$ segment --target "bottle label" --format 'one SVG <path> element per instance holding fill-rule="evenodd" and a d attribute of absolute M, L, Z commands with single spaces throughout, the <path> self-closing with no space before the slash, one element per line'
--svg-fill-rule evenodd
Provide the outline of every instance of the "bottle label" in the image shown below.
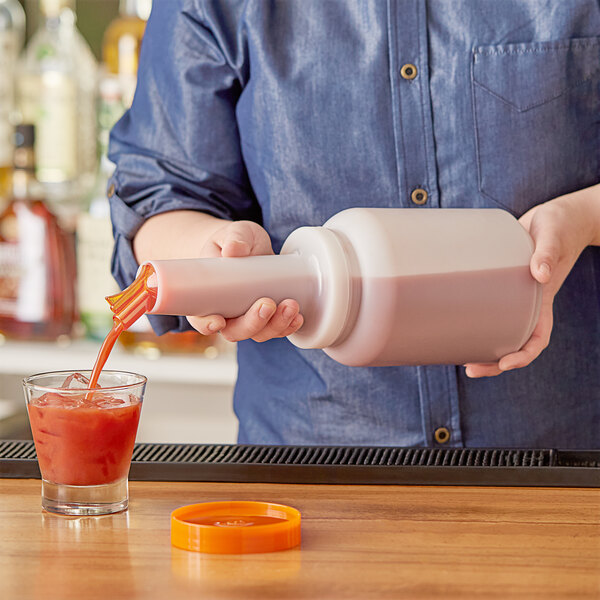
<path fill-rule="evenodd" d="M 93 186 L 93 178 L 97 168 L 97 131 L 96 127 L 97 111 L 96 86 L 88 89 L 81 89 L 79 93 L 78 120 L 77 125 L 78 129 L 77 148 L 78 161 L 77 166 L 78 175 L 86 178 L 86 185 Z"/>
<path fill-rule="evenodd" d="M 110 272 L 110 265 L 113 243 L 112 229 L 109 217 L 103 218 L 96 218 L 87 213 L 83 213 L 79 216 L 77 229 L 78 297 L 80 312 L 90 315 L 106 316 L 112 323 L 112 313 L 104 297 L 117 293 L 119 289 Z"/>
<path fill-rule="evenodd" d="M 36 128 L 35 148 L 38 179 L 45 183 L 58 183 L 76 179 L 78 162 L 77 151 L 77 89 L 75 81 L 69 76 L 56 72 L 50 71 L 41 75 L 23 74 L 19 80 L 19 99 L 23 120 L 35 124 Z"/>
<path fill-rule="evenodd" d="M 0 244 L 0 317 L 5 317 L 14 318 L 16 313 L 20 275 L 21 270 L 20 266 L 19 245 L 15 243 L 8 243 L 4 242 Z"/>
<path fill-rule="evenodd" d="M 11 119 L 14 108 L 14 67 L 18 53 L 18 36 L 16 31 L 0 31 L 0 166 L 9 165 L 12 163 L 12 153 L 13 145 L 12 141 L 13 131 L 13 126 Z"/>
<path fill-rule="evenodd" d="M 20 205 L 15 207 L 18 226 L 18 243 L 0 243 L 0 315 L 7 316 L 22 322 L 43 322 L 47 317 L 47 306 L 48 286 L 46 246 L 47 233 L 45 221 L 33 213 L 28 207 Z"/>
<path fill-rule="evenodd" d="M 112 128 L 121 117 L 125 111 L 122 96 L 122 89 L 118 78 L 114 75 L 105 73 L 100 81 L 99 88 L 98 111 L 98 148 L 102 163 L 108 153 L 109 135 Z"/>

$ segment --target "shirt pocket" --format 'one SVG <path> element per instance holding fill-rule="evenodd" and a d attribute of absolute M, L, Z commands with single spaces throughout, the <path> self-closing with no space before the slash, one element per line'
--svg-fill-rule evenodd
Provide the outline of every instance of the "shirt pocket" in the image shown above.
<path fill-rule="evenodd" d="M 563 194 L 593 185 L 600 180 L 600 37 L 565 40 L 475 47 L 473 51 L 471 76 L 479 187 L 481 193 L 518 216 L 535 205 Z"/>

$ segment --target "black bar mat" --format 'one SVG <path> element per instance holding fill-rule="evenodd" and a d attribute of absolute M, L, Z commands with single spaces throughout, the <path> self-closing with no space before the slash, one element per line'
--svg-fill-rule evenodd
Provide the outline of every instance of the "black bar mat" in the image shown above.
<path fill-rule="evenodd" d="M 130 481 L 270 482 L 275 483 L 357 484 L 480 485 L 581 487 L 600 487 L 600 450 L 578 451 L 547 449 L 410 448 L 390 447 L 229 445 L 166 444 L 135 444 L 130 474 Z M 0 478 L 41 478 L 33 441 L 0 441 Z"/>

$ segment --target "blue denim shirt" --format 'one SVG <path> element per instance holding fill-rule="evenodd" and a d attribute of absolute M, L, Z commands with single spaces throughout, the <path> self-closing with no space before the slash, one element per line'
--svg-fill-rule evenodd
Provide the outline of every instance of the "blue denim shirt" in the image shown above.
<path fill-rule="evenodd" d="M 131 282 L 137 270 L 131 240 L 145 219 L 162 212 L 183 209 L 201 210 L 224 219 L 255 219 L 269 231 L 276 252 L 295 227 L 321 224 L 336 212 L 353 206 L 402 207 L 424 210 L 446 207 L 501 207 L 518 216 L 536 204 L 600 182 L 600 3 L 596 0 L 246 0 L 156 0 L 144 40 L 135 102 L 111 133 L 111 157 L 117 163 L 111 205 L 116 243 L 112 272 L 123 287 Z M 234 401 L 241 443 L 288 443 L 436 445 L 434 430 L 445 426 L 450 432 L 449 446 L 600 447 L 600 247 L 585 249 L 555 299 L 555 322 L 550 345 L 530 366 L 491 378 L 469 380 L 460 366 L 352 368 L 337 363 L 318 350 L 300 350 L 283 338 L 264 343 L 240 342 L 238 350 L 239 374 Z M 185 318 L 162 317 L 152 320 L 158 332 L 186 329 Z M 419 188 L 427 192 L 426 204 L 414 205 L 410 193 Z"/>

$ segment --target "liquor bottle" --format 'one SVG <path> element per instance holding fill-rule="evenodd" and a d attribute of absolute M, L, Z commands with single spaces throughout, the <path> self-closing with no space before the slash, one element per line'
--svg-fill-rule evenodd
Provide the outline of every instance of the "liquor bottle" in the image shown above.
<path fill-rule="evenodd" d="M 89 199 L 88 207 L 78 215 L 76 231 L 77 265 L 77 297 L 80 319 L 85 328 L 86 337 L 96 340 L 103 340 L 112 326 L 112 316 L 106 305 L 104 298 L 107 294 L 115 292 L 118 287 L 110 272 L 113 239 L 108 202 L 106 198 L 106 188 L 110 172 L 103 160 L 103 165 L 99 167 L 96 182 Z"/>
<path fill-rule="evenodd" d="M 54 214 L 50 211 L 43 199 L 43 188 L 35 178 L 34 141 L 34 126 L 27 124 L 17 126 L 16 132 L 12 180 L 13 188 L 11 201 L 0 215 L 0 333 L 10 338 L 27 339 L 56 339 L 71 332 L 75 317 L 75 261 L 73 236 L 61 229 Z"/>
<path fill-rule="evenodd" d="M 122 91 L 123 104 L 127 108 L 131 105 L 136 86 L 139 54 L 147 20 L 150 15 L 152 0 L 120 0 L 119 7 L 119 16 L 109 24 L 104 35 L 102 51 L 103 61 L 109 74 L 117 77 Z"/>
<path fill-rule="evenodd" d="M 81 321 L 85 327 L 86 337 L 102 341 L 112 326 L 112 315 L 103 297 L 116 292 L 118 288 L 110 272 L 110 265 L 113 241 L 109 207 L 106 192 L 108 180 L 114 169 L 107 156 L 110 130 L 131 104 L 136 86 L 139 51 L 151 5 L 151 0 L 120 0 L 119 15 L 108 27 L 104 35 L 102 52 L 105 62 L 101 65 L 98 88 L 98 104 L 97 123 L 99 160 L 95 183 L 84 209 L 78 216 L 77 225 L 78 300 Z"/>
<path fill-rule="evenodd" d="M 58 217 L 73 225 L 83 197 L 92 187 L 96 171 L 97 154 L 96 133 L 96 101 L 97 65 L 91 50 L 77 29 L 74 8 L 75 0 L 39 0 L 43 19 L 42 24 L 29 42 L 18 65 L 17 84 L 17 100 L 22 122 L 34 123 L 36 131 L 36 176 L 45 188 L 47 200 Z"/>
<path fill-rule="evenodd" d="M 14 109 L 14 76 L 17 59 L 23 43 L 25 28 L 25 13 L 18 0 L 0 0 L 0 211 L 8 198 L 10 183 L 10 173 L 12 165 L 13 151 L 12 142 L 14 126 L 12 122 Z"/>
<path fill-rule="evenodd" d="M 110 272 L 110 266 L 113 244 L 113 239 L 109 205 L 106 192 L 108 180 L 114 169 L 114 164 L 110 162 L 107 156 L 108 137 L 111 128 L 124 112 L 120 87 L 117 78 L 102 77 L 99 84 L 98 121 L 98 145 L 100 156 L 95 184 L 87 200 L 83 211 L 78 215 L 76 232 L 77 248 L 77 295 L 80 318 L 87 337 L 96 340 L 103 340 L 112 327 L 112 315 L 104 300 L 105 295 L 118 291 L 118 287 Z"/>

